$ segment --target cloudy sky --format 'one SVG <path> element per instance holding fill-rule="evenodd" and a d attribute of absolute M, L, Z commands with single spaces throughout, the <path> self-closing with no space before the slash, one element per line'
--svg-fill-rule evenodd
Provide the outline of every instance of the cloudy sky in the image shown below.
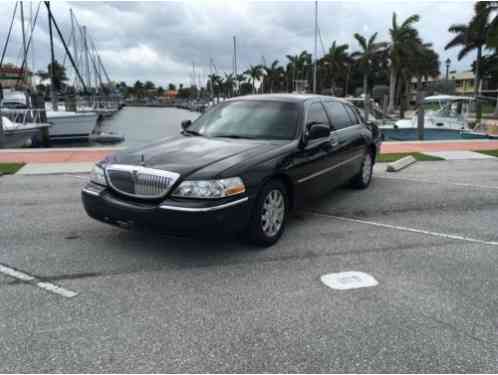
<path fill-rule="evenodd" d="M 218 70 L 232 72 L 233 36 L 237 37 L 239 53 L 239 70 L 244 69 L 249 65 L 278 60 L 284 64 L 286 54 L 294 54 L 304 49 L 313 52 L 314 1 L 262 1 L 250 2 L 231 0 L 208 0 L 204 1 L 164 2 L 52 2 L 52 11 L 64 34 L 69 37 L 70 31 L 69 9 L 72 8 L 80 24 L 86 26 L 98 49 L 111 79 L 131 83 L 137 80 L 149 80 L 161 85 L 172 83 L 191 83 L 192 63 L 196 64 L 197 73 L 209 74 L 209 62 L 211 57 Z M 355 31 L 367 36 L 378 31 L 380 39 L 387 40 L 392 14 L 395 10 L 401 20 L 412 14 L 418 14 L 422 17 L 417 27 L 425 41 L 432 42 L 442 61 L 449 57 L 452 61 L 452 69 L 468 69 L 472 59 L 468 58 L 458 62 L 456 56 L 457 50 L 444 51 L 444 46 L 451 36 L 447 31 L 449 24 L 467 22 L 472 14 L 472 2 L 467 1 L 353 2 L 332 2 L 320 1 L 318 22 L 325 49 L 335 40 L 349 45 L 352 52 L 358 48 L 352 35 Z M 34 55 L 34 70 L 45 68 L 49 60 L 48 27 L 46 11 L 42 5 L 33 39 Z M 20 63 L 21 39 L 21 24 L 17 18 L 14 28 L 11 42 L 8 47 L 6 62 Z M 0 39 L 3 46 L 15 2 L 3 2 L 0 11 Z M 39 3 L 24 2 L 25 15 L 29 17 L 32 6 L 34 14 Z M 63 50 L 59 42 L 56 47 L 56 57 L 60 62 L 63 58 Z M 324 53 L 319 42 L 319 55 Z"/>

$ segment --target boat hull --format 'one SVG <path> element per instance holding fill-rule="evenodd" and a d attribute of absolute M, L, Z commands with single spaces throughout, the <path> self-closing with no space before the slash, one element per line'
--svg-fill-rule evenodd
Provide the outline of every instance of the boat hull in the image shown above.
<path fill-rule="evenodd" d="M 15 148 L 27 146 L 31 146 L 32 138 L 34 137 L 39 133 L 39 129 L 35 128 L 29 129 L 22 129 L 4 130 L 4 138 L 5 136 L 4 142 L 5 142 L 4 146 L 7 148 Z"/>
<path fill-rule="evenodd" d="M 417 128 L 391 128 L 385 129 L 384 127 L 381 131 L 386 141 L 410 141 L 417 140 Z M 433 129 L 424 129 L 424 140 L 443 140 L 462 139 L 461 134 L 461 130 L 445 129 Z"/>
<path fill-rule="evenodd" d="M 47 116 L 48 122 L 52 124 L 52 125 L 49 131 L 49 137 L 54 140 L 61 139 L 61 140 L 82 139 L 88 138 L 95 128 L 97 124 L 98 115 L 94 113 L 58 112 L 47 111 Z"/>

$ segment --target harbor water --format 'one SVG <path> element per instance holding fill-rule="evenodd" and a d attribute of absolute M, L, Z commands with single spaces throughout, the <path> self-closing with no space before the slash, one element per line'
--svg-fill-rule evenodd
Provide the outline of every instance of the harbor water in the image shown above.
<path fill-rule="evenodd" d="M 179 134 L 182 120 L 195 120 L 201 113 L 171 107 L 169 108 L 141 107 L 125 107 L 111 118 L 103 121 L 101 125 L 103 131 L 118 133 L 125 137 L 125 141 L 119 144 L 119 146 L 132 147 L 144 145 L 162 138 Z"/>

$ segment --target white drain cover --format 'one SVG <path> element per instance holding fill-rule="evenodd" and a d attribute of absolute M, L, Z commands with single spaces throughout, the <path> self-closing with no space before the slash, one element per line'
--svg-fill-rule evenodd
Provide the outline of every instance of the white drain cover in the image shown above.
<path fill-rule="evenodd" d="M 321 281 L 327 286 L 333 289 L 342 290 L 354 289 L 361 288 L 370 287 L 378 285 L 378 283 L 376 279 L 367 273 L 355 271 L 347 271 L 349 272 L 332 273 L 321 276 Z"/>

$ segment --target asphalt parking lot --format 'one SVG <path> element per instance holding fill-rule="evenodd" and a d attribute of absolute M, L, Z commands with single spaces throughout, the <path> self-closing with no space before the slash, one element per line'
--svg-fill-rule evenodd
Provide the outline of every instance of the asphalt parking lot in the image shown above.
<path fill-rule="evenodd" d="M 264 251 L 233 240 L 181 238 L 122 230 L 93 221 L 82 210 L 79 191 L 85 176 L 0 176 L 0 265 L 4 268 L 0 275 L 0 372 L 155 372 L 498 372 L 498 161 L 490 160 L 417 163 L 401 173 L 386 174 L 380 166 L 368 191 L 338 190 L 294 214 L 280 243 Z M 377 280 L 377 286 L 345 290 L 330 289 L 320 281 L 322 275 L 349 271 L 365 272 Z M 7 274 L 12 270 L 34 278 L 22 281 Z M 38 283 L 47 283 L 64 289 L 42 288 Z"/>

